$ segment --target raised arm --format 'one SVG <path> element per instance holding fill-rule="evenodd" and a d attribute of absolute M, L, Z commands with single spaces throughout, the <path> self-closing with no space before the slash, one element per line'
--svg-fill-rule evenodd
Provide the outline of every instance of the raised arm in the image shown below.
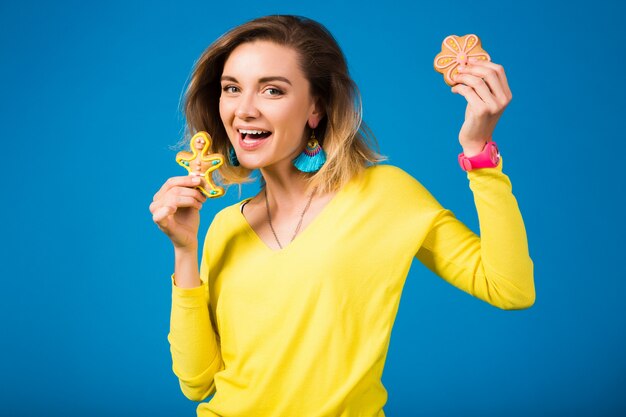
<path fill-rule="evenodd" d="M 473 295 L 503 309 L 520 309 L 530 307 L 535 299 L 532 261 L 529 256 L 527 240 L 523 220 L 508 177 L 502 173 L 502 158 L 497 167 L 477 169 L 467 172 L 480 223 L 480 237 L 473 233 L 448 210 L 441 209 L 430 230 L 417 256 L 425 265 L 452 284 Z M 491 140 L 497 122 L 512 98 L 504 68 L 492 62 L 470 59 L 468 64 L 459 66 L 452 92 L 462 95 L 467 101 L 465 120 L 459 132 L 459 141 L 466 157 L 470 157 L 480 153 L 487 141 Z"/>
<path fill-rule="evenodd" d="M 469 185 L 473 193 L 480 226 L 480 237 L 470 230 L 449 211 L 442 208 L 432 225 L 426 238 L 416 256 L 431 270 L 453 285 L 497 307 L 504 309 L 522 309 L 530 307 L 534 303 L 535 295 L 533 273 L 533 263 L 529 255 L 524 223 L 508 177 L 502 171 L 502 158 L 497 168 L 484 168 L 468 172 Z"/>

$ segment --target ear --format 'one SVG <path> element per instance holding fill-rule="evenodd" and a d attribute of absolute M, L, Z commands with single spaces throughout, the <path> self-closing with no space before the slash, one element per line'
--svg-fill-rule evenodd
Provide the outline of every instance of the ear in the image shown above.
<path fill-rule="evenodd" d="M 323 117 L 324 116 L 324 112 L 321 104 L 321 100 L 315 98 L 313 109 L 308 119 L 308 125 L 311 129 L 315 129 L 316 128 Z"/>

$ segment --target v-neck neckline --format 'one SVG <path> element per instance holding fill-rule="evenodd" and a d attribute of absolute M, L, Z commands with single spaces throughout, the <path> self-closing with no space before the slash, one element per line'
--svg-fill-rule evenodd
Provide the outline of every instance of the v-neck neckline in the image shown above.
<path fill-rule="evenodd" d="M 241 206 L 255 197 L 246 198 L 237 205 L 237 217 L 243 222 L 248 233 L 258 246 L 262 247 L 262 249 L 270 254 L 275 255 L 283 254 L 292 250 L 292 247 L 300 245 L 300 240 L 306 240 L 309 234 L 313 233 L 315 229 L 321 227 L 319 224 L 324 222 L 324 220 L 329 214 L 348 191 L 351 187 L 355 179 L 353 178 L 336 192 L 332 198 L 301 232 L 295 238 L 295 239 L 281 249 L 273 249 L 269 246 L 261 238 L 253 228 L 248 221 L 241 210 Z"/>

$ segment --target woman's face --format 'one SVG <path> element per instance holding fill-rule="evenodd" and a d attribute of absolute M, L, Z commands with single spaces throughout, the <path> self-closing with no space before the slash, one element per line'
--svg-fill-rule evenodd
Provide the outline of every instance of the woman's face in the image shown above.
<path fill-rule="evenodd" d="M 290 164 L 302 150 L 306 141 L 306 125 L 315 128 L 319 122 L 320 116 L 315 99 L 311 96 L 309 82 L 299 67 L 296 50 L 268 41 L 254 41 L 240 45 L 232 51 L 225 63 L 221 79 L 220 116 L 231 143 L 234 147 L 240 164 L 246 168 L 253 169 Z"/>

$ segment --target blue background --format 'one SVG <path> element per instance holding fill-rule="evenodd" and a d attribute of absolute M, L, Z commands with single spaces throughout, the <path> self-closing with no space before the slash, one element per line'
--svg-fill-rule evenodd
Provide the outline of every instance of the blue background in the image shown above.
<path fill-rule="evenodd" d="M 241 1 L 235 2 L 31 2 L 0 2 L 0 134 L 2 145 L 0 221 L 2 225 L 0 416 L 193 416 L 197 405 L 183 397 L 171 368 L 168 341 L 172 252 L 170 243 L 153 224 L 148 209 L 152 196 L 167 177 L 182 174 L 170 147 L 178 142 L 184 125 L 178 104 L 195 60 L 213 40 L 228 29 L 251 18 L 271 13 L 302 14 L 325 23 L 343 47 L 353 76 L 362 91 L 365 117 L 392 163 L 410 172 L 475 232 L 479 225 L 466 177 L 457 165 L 458 133 L 464 115 L 465 99 L 451 93 L 431 64 L 446 34 L 478 33 L 494 61 L 504 65 L 514 97 L 495 133 L 525 221 L 535 270 L 537 302 L 529 311 L 500 311 L 453 288 L 416 261 L 408 278 L 393 333 L 383 381 L 390 394 L 385 410 L 388 416 L 557 416 L 626 415 L 626 333 L 623 194 L 624 190 L 624 63 L 623 8 L 616 2 L 483 2 L 471 9 L 466 1 L 415 3 L 401 2 L 321 1 L 302 3 Z M 237 188 L 231 188 L 225 198 L 204 205 L 203 230 L 218 210 L 239 200 Z M 244 187 L 243 196 L 256 192 L 257 186 Z"/>

